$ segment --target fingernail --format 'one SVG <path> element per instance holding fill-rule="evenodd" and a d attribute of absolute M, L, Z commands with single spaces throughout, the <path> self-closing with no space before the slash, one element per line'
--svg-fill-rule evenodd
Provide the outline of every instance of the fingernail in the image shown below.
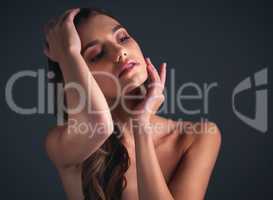
<path fill-rule="evenodd" d="M 151 62 L 151 61 L 149 57 L 147 57 L 147 60 L 150 64 Z"/>

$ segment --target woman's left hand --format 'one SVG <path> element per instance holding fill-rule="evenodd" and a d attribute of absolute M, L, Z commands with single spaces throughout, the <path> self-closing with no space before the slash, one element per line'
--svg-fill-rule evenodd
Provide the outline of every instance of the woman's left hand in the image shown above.
<path fill-rule="evenodd" d="M 151 115 L 155 114 L 163 102 L 164 102 L 165 98 L 164 93 L 163 95 L 165 85 L 166 77 L 166 63 L 161 63 L 159 73 L 152 63 L 150 59 L 146 57 L 147 68 L 148 74 L 150 77 L 150 82 L 148 83 L 146 95 L 142 101 L 134 108 L 133 122 L 133 126 L 134 132 L 140 133 L 147 132 L 146 128 L 150 126 L 150 119 Z"/>

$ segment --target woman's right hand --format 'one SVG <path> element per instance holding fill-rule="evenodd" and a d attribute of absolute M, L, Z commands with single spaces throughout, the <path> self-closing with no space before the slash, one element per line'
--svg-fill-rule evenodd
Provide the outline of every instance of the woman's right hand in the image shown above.
<path fill-rule="evenodd" d="M 46 24 L 44 28 L 46 39 L 46 45 L 44 48 L 44 54 L 52 60 L 59 63 L 60 62 L 68 55 L 72 53 L 73 54 L 80 54 L 81 48 L 81 42 L 75 26 L 73 22 L 75 15 L 81 10 L 78 8 L 75 9 L 72 9 L 68 10 L 62 15 L 56 19 L 52 19 Z"/>

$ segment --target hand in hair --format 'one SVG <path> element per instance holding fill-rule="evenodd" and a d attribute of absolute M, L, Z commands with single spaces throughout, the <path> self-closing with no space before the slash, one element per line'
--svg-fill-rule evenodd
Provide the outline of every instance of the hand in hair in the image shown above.
<path fill-rule="evenodd" d="M 52 19 L 45 25 L 44 29 L 46 40 L 46 44 L 43 50 L 44 54 L 52 60 L 52 61 L 59 62 L 68 54 L 73 53 L 80 53 L 81 49 L 81 42 L 73 21 L 75 16 L 79 13 L 80 9 L 76 8 L 77 9 L 72 9 L 68 10 L 62 15 L 58 18 Z"/>

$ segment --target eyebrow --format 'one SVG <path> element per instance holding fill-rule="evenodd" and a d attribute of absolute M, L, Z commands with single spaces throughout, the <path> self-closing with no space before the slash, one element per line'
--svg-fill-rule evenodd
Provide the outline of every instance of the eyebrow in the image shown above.
<path fill-rule="evenodd" d="M 84 54 L 84 52 L 89 48 L 97 44 L 98 42 L 98 40 L 94 40 L 94 41 L 89 42 L 85 45 L 86 46 L 82 48 L 81 53 L 83 56 Z M 123 28 L 125 27 L 120 24 L 119 24 L 113 27 L 111 33 L 112 31 L 112 35 L 113 34 L 118 30 L 122 28 Z"/>

